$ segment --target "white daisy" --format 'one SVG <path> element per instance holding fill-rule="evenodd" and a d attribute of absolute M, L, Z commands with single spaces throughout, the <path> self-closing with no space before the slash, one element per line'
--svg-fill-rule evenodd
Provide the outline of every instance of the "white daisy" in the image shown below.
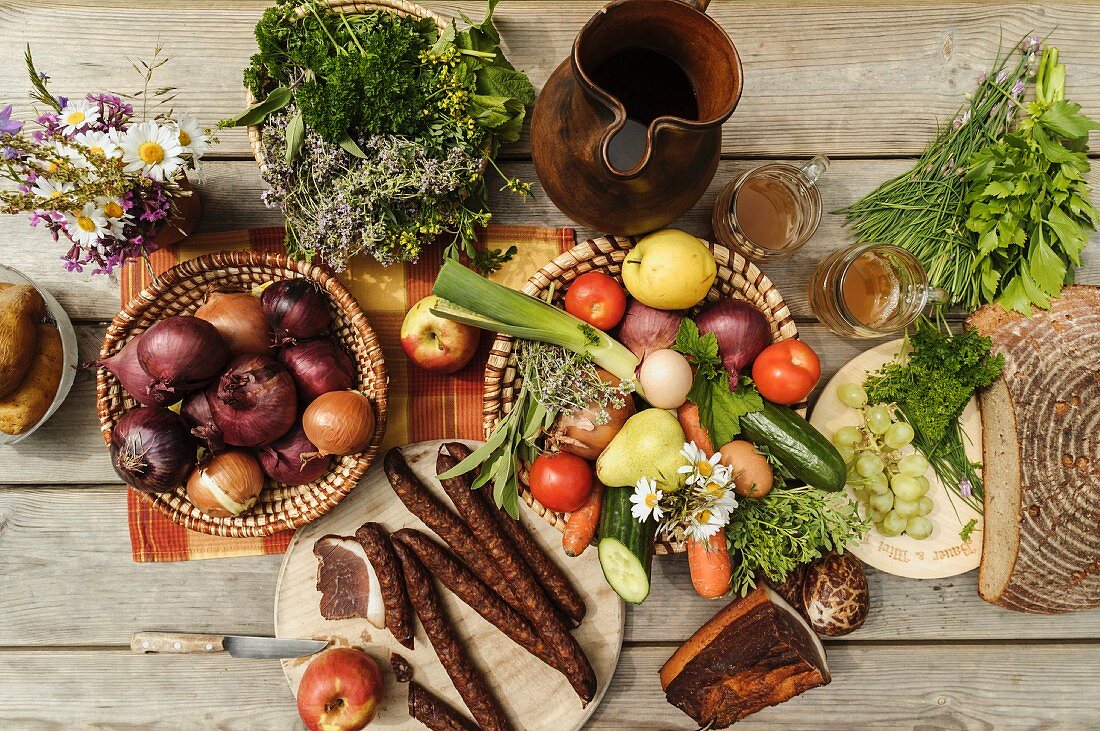
<path fill-rule="evenodd" d="M 32 193 L 41 198 L 50 200 L 54 200 L 74 190 L 74 185 L 71 183 L 54 181 L 40 175 L 31 188 Z"/>
<path fill-rule="evenodd" d="M 655 520 L 659 520 L 664 515 L 659 503 L 664 493 L 657 486 L 656 481 L 642 476 L 637 483 L 634 492 L 630 497 L 632 516 L 640 522 L 645 522 L 651 514 Z"/>
<path fill-rule="evenodd" d="M 125 225 L 132 220 L 132 216 L 125 212 L 121 199 L 112 197 L 100 196 L 95 199 L 96 204 L 102 212 L 107 221 L 111 234 L 118 238 L 122 238 Z"/>
<path fill-rule="evenodd" d="M 705 542 L 727 523 L 728 519 L 711 508 L 702 508 L 692 515 L 689 520 L 685 532 L 688 537 L 700 542 Z"/>
<path fill-rule="evenodd" d="M 97 105 L 86 100 L 69 100 L 60 112 L 60 121 L 63 132 L 70 135 L 99 120 L 99 109 Z"/>
<path fill-rule="evenodd" d="M 687 476 L 686 481 L 687 485 L 703 485 L 714 480 L 721 458 L 721 454 L 717 452 L 708 458 L 706 452 L 698 447 L 693 442 L 685 443 L 680 453 L 689 463 L 680 467 L 676 470 L 679 474 Z"/>
<path fill-rule="evenodd" d="M 79 244 L 92 245 L 108 233 L 108 222 L 102 211 L 93 203 L 89 202 L 85 204 L 79 213 L 73 213 L 68 216 L 66 230 L 70 237 Z"/>
<path fill-rule="evenodd" d="M 705 498 L 707 506 L 721 517 L 724 523 L 728 521 L 733 511 L 738 505 L 734 488 L 728 483 L 709 483 L 696 489 L 699 494 Z"/>
<path fill-rule="evenodd" d="M 162 125 L 152 121 L 147 121 L 131 125 L 119 141 L 123 154 L 123 160 L 126 164 L 124 169 L 128 172 L 140 171 L 154 180 L 163 181 L 173 178 L 184 162 L 181 156 L 183 150 L 179 143 L 178 134 L 174 126 Z"/>
<path fill-rule="evenodd" d="M 178 130 L 178 141 L 184 153 L 190 153 L 195 161 L 199 160 L 208 148 L 208 139 L 196 118 L 186 113 L 180 113 L 177 120 Z"/>
<path fill-rule="evenodd" d="M 121 155 L 121 151 L 114 137 L 113 133 L 98 131 L 81 132 L 74 136 L 74 141 L 88 148 L 89 152 L 93 154 L 97 154 L 109 159 Z"/>

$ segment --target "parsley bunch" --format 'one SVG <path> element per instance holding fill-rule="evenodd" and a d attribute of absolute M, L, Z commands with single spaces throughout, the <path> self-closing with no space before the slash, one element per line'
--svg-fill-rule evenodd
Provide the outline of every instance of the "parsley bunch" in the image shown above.
<path fill-rule="evenodd" d="M 1100 124 L 1080 113 L 1081 106 L 1065 100 L 1065 66 L 1058 62 L 1058 48 L 1046 48 L 1035 80 L 1035 100 L 1027 105 L 1027 115 L 1015 130 L 971 156 L 966 177 L 969 188 L 965 199 L 969 213 L 965 226 L 975 237 L 977 251 L 969 286 L 961 296 L 968 305 L 994 301 L 1006 308 L 1030 315 L 1032 306 L 1047 308 L 1051 298 L 1057 297 L 1064 285 L 1073 282 L 1073 268 L 1081 264 L 1080 255 L 1100 217 L 1092 204 L 1086 178 L 1091 166 L 1086 154 L 1089 130 L 1100 129 Z"/>

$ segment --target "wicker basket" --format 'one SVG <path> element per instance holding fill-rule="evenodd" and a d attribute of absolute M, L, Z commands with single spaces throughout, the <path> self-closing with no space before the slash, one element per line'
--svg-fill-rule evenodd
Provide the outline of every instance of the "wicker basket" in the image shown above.
<path fill-rule="evenodd" d="M 333 319 L 332 336 L 354 357 L 359 375 L 358 389 L 373 401 L 377 423 L 370 447 L 363 453 L 337 458 L 329 472 L 315 482 L 299 486 L 273 484 L 265 487 L 252 510 L 233 518 L 212 518 L 195 507 L 188 499 L 182 486 L 170 492 L 154 495 L 135 491 L 138 496 L 184 528 L 224 537 L 256 537 L 298 527 L 316 519 L 338 504 L 353 488 L 372 463 L 384 435 L 387 419 L 387 376 L 380 344 L 359 304 L 341 282 L 318 266 L 291 261 L 286 255 L 233 250 L 208 255 L 179 264 L 163 274 L 122 309 L 107 330 L 99 357 L 106 358 L 121 349 L 128 339 L 166 317 L 194 312 L 202 303 L 208 291 L 245 290 L 266 282 L 295 278 L 309 278 L 319 283 L 331 298 Z M 105 443 L 110 444 L 112 428 L 123 413 L 137 405 L 112 373 L 100 368 L 97 377 L 97 410 Z"/>
<path fill-rule="evenodd" d="M 721 245 L 709 244 L 717 263 L 717 276 L 706 298 L 707 303 L 731 297 L 747 300 L 763 312 L 768 319 L 773 341 L 798 338 L 797 327 L 781 295 L 768 278 L 752 263 Z M 593 270 L 608 274 L 621 282 L 621 263 L 637 241 L 634 237 L 612 237 L 608 236 L 585 241 L 547 264 L 530 278 L 522 291 L 543 299 L 553 284 L 555 304 L 560 304 L 569 285 L 576 277 Z M 521 384 L 512 356 L 513 337 L 500 335 L 493 344 L 485 370 L 484 403 L 484 427 L 487 438 L 499 420 L 509 411 Z M 549 510 L 534 500 L 527 485 L 527 464 L 520 471 L 520 492 L 524 499 L 540 515 L 560 530 L 564 530 L 569 515 Z M 682 534 L 668 539 L 658 538 L 655 545 L 657 554 L 679 553 L 686 550 Z"/>
<path fill-rule="evenodd" d="M 341 13 L 367 13 L 375 11 L 388 11 L 398 15 L 432 19 L 441 32 L 446 26 L 446 22 L 439 16 L 422 6 L 403 0 L 375 0 L 368 2 L 359 2 L 355 0 L 323 0 L 319 4 L 332 12 Z M 251 151 L 259 166 L 262 175 L 266 171 L 261 136 L 261 126 L 252 124 L 246 128 Z M 250 91 L 246 89 L 246 104 L 251 105 L 257 101 Z M 299 8 L 298 12 L 301 16 L 306 12 L 305 8 Z M 481 165 L 484 172 L 487 160 Z"/>

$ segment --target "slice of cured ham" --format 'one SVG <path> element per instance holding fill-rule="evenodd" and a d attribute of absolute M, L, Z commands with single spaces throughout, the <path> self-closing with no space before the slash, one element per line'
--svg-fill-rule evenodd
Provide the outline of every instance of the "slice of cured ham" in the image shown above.
<path fill-rule="evenodd" d="M 983 599 L 1009 609 L 1034 613 L 1058 613 L 1100 607 L 1100 330 L 1100 287 L 1070 286 L 1047 310 L 1025 317 L 994 306 L 982 307 L 968 319 L 968 325 L 991 338 L 994 352 L 1005 354 L 1006 364 L 1001 378 L 979 396 L 983 425 L 984 495 L 983 551 L 979 576 L 979 592 Z"/>
<path fill-rule="evenodd" d="M 320 612 L 323 617 L 330 620 L 362 618 L 381 629 L 386 625 L 381 592 L 375 572 L 362 545 L 353 537 L 326 535 L 316 541 L 313 551 L 318 560 L 317 589 L 321 593 Z"/>

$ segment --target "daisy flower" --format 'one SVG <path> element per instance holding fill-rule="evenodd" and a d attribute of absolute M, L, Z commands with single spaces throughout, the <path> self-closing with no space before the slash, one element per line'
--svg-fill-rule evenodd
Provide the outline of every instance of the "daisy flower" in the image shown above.
<path fill-rule="evenodd" d="M 102 211 L 95 203 L 90 202 L 85 204 L 79 213 L 69 214 L 66 226 L 67 234 L 77 243 L 86 246 L 96 245 L 97 241 L 108 233 L 108 222 Z"/>
<path fill-rule="evenodd" d="M 645 522 L 651 514 L 655 520 L 659 520 L 664 515 L 659 503 L 664 493 L 658 488 L 655 480 L 643 476 L 637 483 L 634 492 L 629 499 L 632 504 L 631 511 L 632 516 L 640 522 Z"/>
<path fill-rule="evenodd" d="M 35 182 L 30 191 L 37 196 L 45 199 L 54 200 L 74 190 L 74 184 L 66 182 L 57 182 L 49 179 L 43 176 L 39 176 Z"/>
<path fill-rule="evenodd" d="M 190 153 L 196 162 L 208 150 L 208 140 L 196 118 L 186 113 L 180 113 L 177 120 L 178 130 L 178 141 L 184 153 Z"/>
<path fill-rule="evenodd" d="M 62 109 L 60 113 L 60 123 L 65 134 L 71 135 L 89 125 L 98 121 L 100 115 L 98 106 L 85 100 L 69 100 Z"/>
<path fill-rule="evenodd" d="M 721 458 L 721 454 L 717 452 L 708 458 L 706 452 L 698 447 L 692 442 L 685 443 L 680 453 L 689 463 L 678 468 L 677 472 L 682 475 L 686 475 L 686 484 L 691 485 L 704 485 L 713 480 Z"/>
<path fill-rule="evenodd" d="M 81 133 L 74 136 L 74 141 L 88 148 L 91 153 L 100 155 L 108 159 L 119 156 L 121 153 L 120 149 L 112 133 L 99 131 L 90 131 Z"/>
<path fill-rule="evenodd" d="M 728 522 L 728 517 L 722 515 L 711 508 L 702 508 L 690 516 L 685 532 L 688 537 L 700 542 L 706 542 Z"/>
<path fill-rule="evenodd" d="M 97 205 L 107 220 L 108 225 L 111 234 L 120 239 L 123 238 L 124 227 L 132 221 L 132 216 L 126 212 L 121 200 L 113 197 L 100 196 L 95 199 Z"/>
<path fill-rule="evenodd" d="M 126 164 L 124 170 L 130 172 L 139 171 L 156 181 L 164 181 L 172 179 L 183 164 L 181 156 L 183 150 L 179 143 L 178 135 L 174 126 L 161 125 L 153 121 L 147 121 L 131 125 L 119 140 L 123 153 L 123 160 Z"/>

